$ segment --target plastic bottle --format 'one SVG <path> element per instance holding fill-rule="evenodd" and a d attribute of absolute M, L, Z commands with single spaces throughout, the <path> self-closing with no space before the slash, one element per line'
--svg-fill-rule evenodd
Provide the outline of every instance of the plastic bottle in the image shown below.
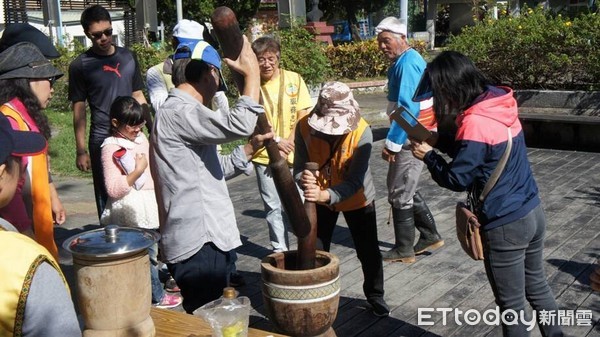
<path fill-rule="evenodd" d="M 249 319 L 250 301 L 247 297 L 237 297 L 237 291 L 232 287 L 228 287 L 223 289 L 223 296 L 217 300 L 206 304 L 195 311 L 194 314 L 199 315 L 210 323 L 214 337 L 247 337 Z"/>

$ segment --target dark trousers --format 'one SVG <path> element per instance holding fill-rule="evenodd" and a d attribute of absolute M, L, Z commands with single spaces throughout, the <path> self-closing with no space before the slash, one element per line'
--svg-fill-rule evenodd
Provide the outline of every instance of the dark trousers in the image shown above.
<path fill-rule="evenodd" d="M 382 259 L 378 244 L 376 215 L 374 203 L 360 209 L 342 212 L 347 223 L 353 239 L 359 261 L 360 261 L 364 277 L 363 288 L 364 293 L 367 299 L 384 296 L 384 283 Z M 318 225 L 317 236 L 322 243 L 324 251 L 329 251 L 332 237 L 339 213 L 321 205 L 317 205 L 317 211 Z"/>
<path fill-rule="evenodd" d="M 524 217 L 514 222 L 483 232 L 485 265 L 486 273 L 494 294 L 496 302 L 502 312 L 508 309 L 514 310 L 520 315 L 525 309 L 525 298 L 538 314 L 537 321 L 543 336 L 562 336 L 562 332 L 556 318 L 558 308 L 546 278 L 543 265 L 543 254 L 545 230 L 545 217 L 541 204 Z M 526 331 L 527 326 L 523 324 L 518 319 L 519 325 L 503 325 L 503 336 L 529 336 L 530 332 Z M 543 309 L 554 313 L 554 325 L 540 324 L 540 313 Z"/>
<path fill-rule="evenodd" d="M 173 264 L 167 264 L 170 273 L 173 277 L 180 289 L 183 300 L 182 306 L 187 313 L 192 314 L 194 310 L 207 303 L 217 299 L 223 294 L 223 289 L 228 285 L 229 277 L 233 262 L 231 252 L 225 252 L 216 247 L 212 242 L 204 244 L 199 251 L 187 260 Z"/>
<path fill-rule="evenodd" d="M 101 156 L 101 144 L 89 143 L 89 149 L 92 171 L 94 190 L 97 210 L 99 219 L 105 207 L 108 197 L 105 184 Z"/>

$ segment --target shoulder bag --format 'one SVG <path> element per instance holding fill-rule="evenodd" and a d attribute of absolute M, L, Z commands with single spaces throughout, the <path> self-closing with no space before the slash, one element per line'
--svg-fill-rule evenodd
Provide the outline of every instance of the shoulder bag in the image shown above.
<path fill-rule="evenodd" d="M 480 231 L 480 226 L 476 213 L 480 205 L 482 205 L 485 199 L 497 182 L 508 160 L 512 146 L 512 136 L 510 128 L 508 128 L 508 141 L 506 149 L 497 166 L 494 170 L 490 178 L 485 185 L 483 191 L 476 202 L 473 197 L 472 191 L 468 193 L 467 199 L 467 203 L 462 202 L 458 202 L 456 206 L 456 228 L 457 236 L 463 250 L 474 260 L 484 260 L 483 247 Z"/>

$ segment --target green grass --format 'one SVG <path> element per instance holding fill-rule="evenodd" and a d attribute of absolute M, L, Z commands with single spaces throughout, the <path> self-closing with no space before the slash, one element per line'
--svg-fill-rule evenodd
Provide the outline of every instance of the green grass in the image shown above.
<path fill-rule="evenodd" d="M 52 109 L 47 109 L 45 112 L 49 119 L 52 130 L 52 136 L 49 142 L 50 168 L 53 175 L 61 176 L 80 177 L 87 177 L 91 178 L 91 171 L 87 172 L 80 171 L 76 166 L 76 150 L 71 111 L 65 112 Z M 89 130 L 89 117 L 87 130 Z"/>
<path fill-rule="evenodd" d="M 247 143 L 247 140 L 244 138 L 229 143 L 223 144 L 221 146 L 221 154 L 225 154 L 224 155 L 231 153 L 235 147 L 239 146 L 237 145 L 242 145 Z"/>

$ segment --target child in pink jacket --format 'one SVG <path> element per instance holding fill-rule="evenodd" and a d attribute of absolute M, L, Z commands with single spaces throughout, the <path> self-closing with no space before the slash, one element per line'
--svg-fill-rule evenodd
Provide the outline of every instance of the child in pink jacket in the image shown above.
<path fill-rule="evenodd" d="M 141 130 L 145 123 L 142 109 L 140 105 L 133 97 L 126 96 L 117 98 L 111 106 L 110 114 L 111 130 L 112 136 L 105 139 L 102 145 L 102 162 L 106 189 L 109 197 L 100 221 L 104 225 L 111 224 L 155 230 L 159 229 L 158 210 L 154 190 L 154 182 L 151 176 L 148 164 L 149 146 L 148 140 Z M 171 308 L 179 305 L 183 301 L 179 295 L 166 293 L 161 284 L 158 275 L 158 246 L 155 244 L 149 248 L 151 267 L 152 301 L 155 306 L 162 308 Z"/>

